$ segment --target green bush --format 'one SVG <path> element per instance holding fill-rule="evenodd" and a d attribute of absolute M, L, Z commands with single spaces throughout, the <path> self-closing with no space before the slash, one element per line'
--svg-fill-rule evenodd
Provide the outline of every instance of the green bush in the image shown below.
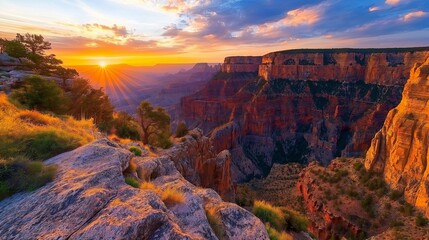
<path fill-rule="evenodd" d="M 309 222 L 305 216 L 295 211 L 290 210 L 286 209 L 282 209 L 285 214 L 286 227 L 287 229 L 300 232 L 301 231 L 306 231 L 308 227 L 309 223 Z"/>
<path fill-rule="evenodd" d="M 173 146 L 173 144 L 170 139 L 169 136 L 165 135 L 159 135 L 156 142 L 155 146 L 165 149 L 171 148 L 169 147 Z"/>
<path fill-rule="evenodd" d="M 176 130 L 175 134 L 176 138 L 179 138 L 185 136 L 188 132 L 189 131 L 185 123 L 184 122 L 180 122 L 177 127 Z"/>
<path fill-rule="evenodd" d="M 270 204 L 264 201 L 255 201 L 253 206 L 253 210 L 252 210 L 255 215 L 256 216 L 264 222 L 269 224 L 278 230 L 280 230 L 283 228 L 285 221 L 284 215 L 281 209 Z"/>
<path fill-rule="evenodd" d="M 423 227 L 427 225 L 428 223 L 428 219 L 427 219 L 423 216 L 420 214 L 416 217 L 416 226 L 421 227 Z"/>
<path fill-rule="evenodd" d="M 64 94 L 64 91 L 60 88 L 58 84 L 51 80 L 45 79 L 39 76 L 30 76 L 25 78 L 23 84 L 13 91 L 11 97 L 14 100 L 18 102 L 22 105 L 30 109 L 35 109 L 41 111 L 48 111 L 53 112 L 57 114 L 64 114 L 68 110 L 69 100 Z"/>
<path fill-rule="evenodd" d="M 135 178 L 130 177 L 126 177 L 125 180 L 126 183 L 131 186 L 135 188 L 139 188 L 140 185 L 139 182 L 134 179 Z"/>
<path fill-rule="evenodd" d="M 14 159 L 4 160 L 0 160 L 0 199 L 2 199 L 20 191 L 32 191 L 42 186 L 53 179 L 55 175 L 56 170 L 56 166 L 52 165 L 43 165 L 43 163 L 38 161 L 31 161 L 26 157 L 18 156 Z"/>
<path fill-rule="evenodd" d="M 71 137 L 72 136 L 68 134 L 55 131 L 43 131 L 45 132 L 40 132 L 33 135 L 24 140 L 26 147 L 26 152 L 29 157 L 33 159 L 41 160 L 45 160 L 51 157 L 55 156 L 59 154 L 76 148 L 80 146 L 79 139 Z"/>
<path fill-rule="evenodd" d="M 142 153 L 141 149 L 140 149 L 136 147 L 132 147 L 128 150 L 132 152 L 137 156 L 141 156 L 142 154 Z"/>

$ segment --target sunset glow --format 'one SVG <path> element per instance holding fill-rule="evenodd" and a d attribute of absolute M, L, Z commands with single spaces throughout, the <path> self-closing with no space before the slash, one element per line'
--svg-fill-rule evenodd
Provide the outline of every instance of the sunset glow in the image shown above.
<path fill-rule="evenodd" d="M 160 63 L 222 62 L 226 55 L 258 55 L 277 50 L 297 48 L 368 47 L 397 47 L 429 45 L 429 24 L 429 1 L 415 0 L 342 1 L 326 0 L 287 1 L 281 0 L 259 2 L 239 0 L 220 1 L 184 0 L 186 1 L 156 0 L 140 1 L 135 0 L 53 1 L 0 1 L 0 9 L 8 9 L 0 12 L 0 37 L 12 39 L 17 33 L 26 33 L 43 34 L 52 44 L 55 54 L 67 65 L 101 65 L 110 64 L 152 65 Z"/>
<path fill-rule="evenodd" d="M 101 61 L 100 60 L 99 65 L 101 68 L 105 68 L 107 65 L 105 61 Z"/>

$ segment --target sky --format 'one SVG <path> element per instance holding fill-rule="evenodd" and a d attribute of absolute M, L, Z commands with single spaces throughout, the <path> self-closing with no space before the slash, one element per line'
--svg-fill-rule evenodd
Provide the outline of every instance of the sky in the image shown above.
<path fill-rule="evenodd" d="M 380 47 L 429 46 L 429 0 L 258 0 L 87 0 L 0 0 L 0 37 L 12 39 L 18 33 L 27 33 L 41 34 L 52 43 L 54 53 L 68 65 L 90 65 L 102 63 L 109 64 L 151 65 L 165 63 L 223 62 L 224 57 L 239 55 L 262 55 L 272 51 L 300 48 Z"/>

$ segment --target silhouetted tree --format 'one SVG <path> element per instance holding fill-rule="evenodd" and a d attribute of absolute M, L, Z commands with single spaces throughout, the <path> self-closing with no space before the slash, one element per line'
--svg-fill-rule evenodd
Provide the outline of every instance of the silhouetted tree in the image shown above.
<path fill-rule="evenodd" d="M 62 84 L 64 89 L 66 86 L 66 81 L 67 79 L 71 79 L 75 78 L 79 76 L 79 73 L 74 69 L 66 68 L 59 66 L 56 69 L 56 75 L 57 75 L 63 80 Z"/>
<path fill-rule="evenodd" d="M 16 36 L 16 40 L 22 43 L 28 51 L 29 52 L 33 54 L 44 55 L 45 51 L 51 49 L 51 43 L 47 41 L 45 41 L 43 36 L 41 35 L 31 34 L 27 33 L 24 35 L 22 35 L 18 33 Z"/>
<path fill-rule="evenodd" d="M 142 101 L 137 109 L 138 120 L 142 129 L 143 134 L 142 139 L 143 144 L 155 143 L 160 142 L 169 137 L 170 123 L 170 117 L 163 108 L 159 107 L 155 108 L 147 101 Z"/>
<path fill-rule="evenodd" d="M 107 95 L 100 89 L 95 89 L 90 86 L 89 82 L 85 79 L 75 79 L 72 86 L 70 90 L 71 104 L 69 113 L 77 119 L 86 119 L 93 118 L 96 125 L 106 131 L 107 126 L 112 120 L 112 116 L 114 108 L 111 103 Z"/>

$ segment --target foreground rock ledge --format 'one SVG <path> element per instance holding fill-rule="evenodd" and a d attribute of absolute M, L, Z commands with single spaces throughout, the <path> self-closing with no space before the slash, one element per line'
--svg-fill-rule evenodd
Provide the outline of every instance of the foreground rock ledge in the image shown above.
<path fill-rule="evenodd" d="M 161 190 L 173 188 L 184 193 L 185 203 L 167 207 L 154 191 L 137 189 L 125 184 L 123 173 L 134 155 L 119 145 L 106 139 L 102 139 L 72 151 L 50 159 L 48 164 L 58 164 L 58 172 L 54 181 L 33 192 L 17 194 L 0 202 L 0 235 L 2 239 L 218 239 L 207 220 L 205 209 L 209 208 L 218 215 L 225 239 L 269 239 L 261 221 L 249 212 L 233 203 L 224 202 L 214 190 L 198 188 L 185 180 L 175 167 L 170 156 L 134 158 L 139 168 L 146 168 L 154 184 Z"/>

